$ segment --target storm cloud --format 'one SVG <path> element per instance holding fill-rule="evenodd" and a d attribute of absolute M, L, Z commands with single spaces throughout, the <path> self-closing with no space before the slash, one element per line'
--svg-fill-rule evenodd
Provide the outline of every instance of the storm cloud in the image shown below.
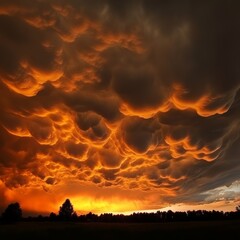
<path fill-rule="evenodd" d="M 70 195 L 83 201 L 83 197 L 98 204 L 104 201 L 112 206 L 112 210 L 126 211 L 159 208 L 177 203 L 201 204 L 225 199 L 235 201 L 240 197 L 239 192 L 231 189 L 239 181 L 240 165 L 239 159 L 240 133 L 240 31 L 239 4 L 235 1 L 200 1 L 196 3 L 189 1 L 158 1 L 154 0 L 126 1 L 97 0 L 11 1 L 2 0 L 0 4 L 0 155 L 0 172 L 2 205 L 14 198 L 27 202 L 18 193 L 26 190 L 31 198 L 34 191 L 47 195 L 49 201 L 56 204 L 56 198 L 62 199 Z M 124 206 L 115 207 L 110 204 L 123 198 Z M 96 207 L 96 211 L 102 212 Z"/>

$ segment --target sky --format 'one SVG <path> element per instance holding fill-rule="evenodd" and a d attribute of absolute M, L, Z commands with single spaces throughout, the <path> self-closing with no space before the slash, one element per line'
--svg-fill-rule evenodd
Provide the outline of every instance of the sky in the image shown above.
<path fill-rule="evenodd" d="M 227 0 L 190 1 L 140 0 L 117 1 L 111 0 L 0 0 L 0 210 L 5 208 L 9 203 L 18 201 L 25 213 L 33 214 L 57 212 L 65 199 L 69 198 L 78 213 L 93 212 L 97 214 L 105 212 L 122 213 L 141 211 L 201 209 L 234 210 L 240 201 L 240 32 L 239 1 Z"/>

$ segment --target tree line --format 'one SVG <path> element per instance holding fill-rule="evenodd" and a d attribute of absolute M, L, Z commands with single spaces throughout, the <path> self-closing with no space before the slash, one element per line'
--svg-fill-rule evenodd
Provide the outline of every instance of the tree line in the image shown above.
<path fill-rule="evenodd" d="M 106 213 L 98 215 L 91 212 L 87 214 L 83 215 L 79 215 L 74 211 L 74 207 L 69 199 L 66 199 L 64 203 L 60 206 L 58 214 L 51 212 L 48 216 L 44 216 L 40 215 L 36 217 L 27 217 L 23 218 L 22 214 L 22 210 L 18 202 L 9 204 L 2 214 L 0 220 L 3 223 L 9 222 L 28 221 L 50 221 L 54 222 L 61 221 L 88 222 L 166 222 L 189 221 L 219 220 L 240 219 L 240 205 L 236 207 L 236 211 L 227 212 L 219 211 L 211 210 L 213 211 L 202 210 L 182 211 L 178 211 L 174 212 L 170 210 L 166 211 L 158 211 L 149 213 L 147 212 L 139 212 L 128 215 L 120 214 L 115 215 L 111 213 Z"/>

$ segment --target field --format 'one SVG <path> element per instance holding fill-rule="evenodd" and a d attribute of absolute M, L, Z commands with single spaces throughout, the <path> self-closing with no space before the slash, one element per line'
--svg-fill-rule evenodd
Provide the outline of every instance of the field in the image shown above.
<path fill-rule="evenodd" d="M 25 222 L 14 224 L 10 224 L 0 225 L 0 233 L 1 239 L 51 239 L 64 239 L 68 240 L 77 239 L 102 239 L 107 240 L 111 239 L 115 240 L 122 239 L 120 240 L 135 239 L 185 239 L 190 239 L 194 240 L 199 239 L 213 239 L 225 237 L 227 239 L 240 239 L 240 220 L 230 221 L 224 221 L 198 222 L 153 223 L 77 223 L 71 222 L 67 223 L 61 222 Z"/>

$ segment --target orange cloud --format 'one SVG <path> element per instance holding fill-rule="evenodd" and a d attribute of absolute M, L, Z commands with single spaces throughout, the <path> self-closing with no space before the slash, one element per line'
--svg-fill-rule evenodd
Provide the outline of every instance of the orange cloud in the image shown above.
<path fill-rule="evenodd" d="M 239 131 L 240 127 L 239 102 L 239 75 L 235 57 L 240 49 L 234 36 L 237 28 L 234 20 L 235 12 L 231 11 L 231 16 L 218 18 L 215 14 L 222 15 L 223 6 L 219 4 L 216 12 L 214 3 L 187 6 L 177 1 L 165 4 L 160 1 L 129 1 L 119 5 L 114 1 L 83 1 L 79 4 L 72 0 L 67 1 L 40 1 L 30 4 L 25 1 L 8 1 L 2 0 L 0 6 L 0 111 L 0 196 L 0 207 L 11 201 L 19 201 L 24 209 L 29 212 L 57 212 L 59 206 L 66 197 L 70 198 L 78 212 L 122 212 L 157 209 L 171 204 L 206 203 L 219 201 L 219 191 L 223 193 L 225 199 L 232 198 L 236 200 L 240 193 L 235 188 L 229 193 L 222 185 L 230 186 L 239 179 Z M 201 18 L 203 11 L 208 22 Z M 213 194 L 215 198 L 208 198 Z"/>

